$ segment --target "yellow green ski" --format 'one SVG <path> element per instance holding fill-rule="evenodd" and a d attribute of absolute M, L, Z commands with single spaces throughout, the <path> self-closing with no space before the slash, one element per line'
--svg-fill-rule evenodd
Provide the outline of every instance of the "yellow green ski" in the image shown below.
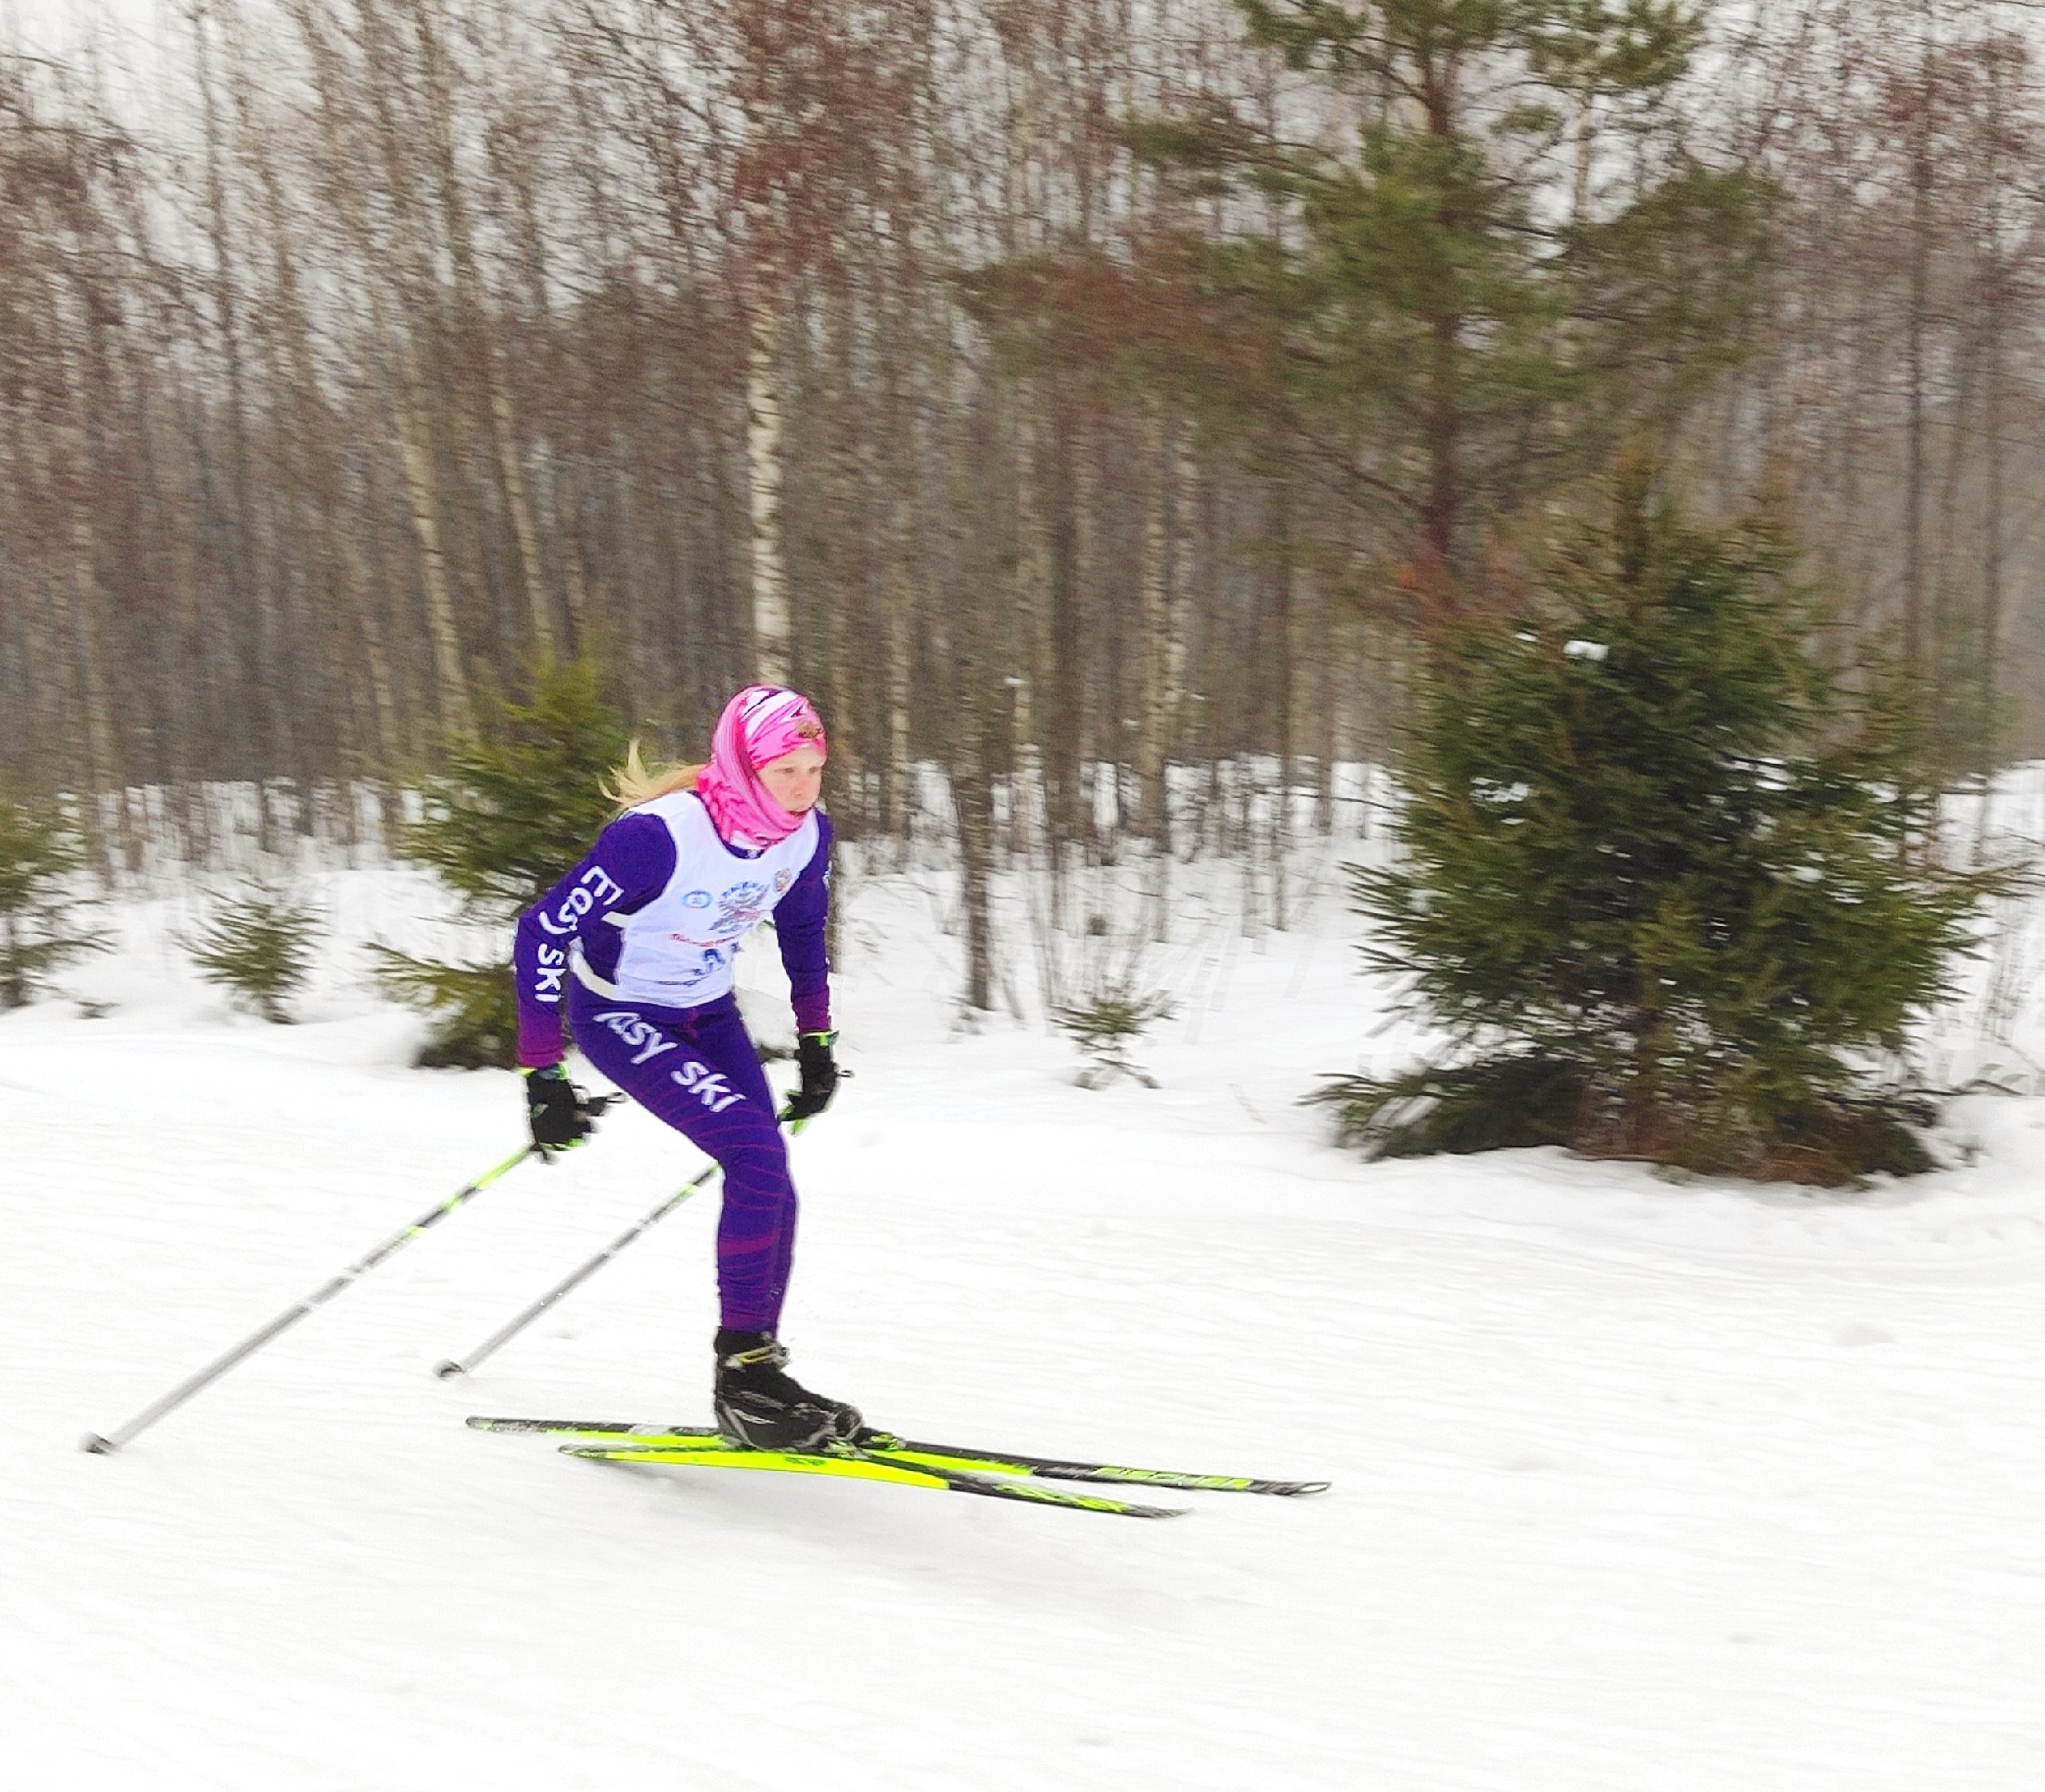
<path fill-rule="evenodd" d="M 717 1440 L 707 1447 L 666 1448 L 642 1444 L 562 1444 L 562 1454 L 610 1462 L 787 1472 L 868 1480 L 1026 1501 L 1036 1504 L 1143 1519 L 1160 1519 L 1182 1516 L 1185 1509 L 1157 1507 L 1113 1498 L 1065 1492 L 1022 1481 L 1001 1480 L 966 1472 L 916 1466 L 880 1459 L 848 1443 L 816 1453 L 759 1450 Z"/>
<path fill-rule="evenodd" d="M 1153 1469 L 918 1442 L 889 1432 L 869 1430 L 856 1440 L 860 1456 L 872 1462 L 942 1473 L 1010 1476 L 1188 1491 L 1234 1492 L 1293 1497 L 1325 1491 L 1330 1484 L 1324 1480 L 1285 1480 Z M 653 1449 L 693 1459 L 710 1455 L 775 1453 L 749 1452 L 711 1428 L 634 1423 L 474 1417 L 467 1422 L 478 1430 L 573 1436 L 587 1450 Z M 765 1467 L 759 1463 L 720 1463 L 717 1465 Z"/>

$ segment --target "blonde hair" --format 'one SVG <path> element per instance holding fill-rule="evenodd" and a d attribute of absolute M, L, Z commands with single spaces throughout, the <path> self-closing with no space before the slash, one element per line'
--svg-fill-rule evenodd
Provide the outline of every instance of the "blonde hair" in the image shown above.
<path fill-rule="evenodd" d="M 696 789 L 698 774 L 704 768 L 701 764 L 648 768 L 641 758 L 638 738 L 631 740 L 624 763 L 614 769 L 610 779 L 602 787 L 605 794 L 614 802 L 620 813 L 673 792 Z"/>

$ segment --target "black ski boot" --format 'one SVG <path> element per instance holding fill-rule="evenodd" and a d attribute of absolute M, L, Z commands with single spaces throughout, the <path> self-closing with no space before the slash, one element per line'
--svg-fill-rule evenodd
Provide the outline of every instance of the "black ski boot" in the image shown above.
<path fill-rule="evenodd" d="M 833 1440 L 852 1439 L 862 1428 L 862 1417 L 856 1407 L 809 1392 L 784 1372 L 789 1353 L 772 1333 L 721 1329 L 717 1334 L 713 1410 L 720 1429 L 752 1448 L 777 1451 L 812 1452 Z"/>

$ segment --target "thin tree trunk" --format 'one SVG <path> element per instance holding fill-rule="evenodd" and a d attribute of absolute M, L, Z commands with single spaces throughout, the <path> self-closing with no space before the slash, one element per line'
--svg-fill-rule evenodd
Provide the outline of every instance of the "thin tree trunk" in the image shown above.
<path fill-rule="evenodd" d="M 1045 495 L 1039 470 L 1038 432 L 1040 426 L 1035 383 L 1025 375 L 1016 382 L 1014 418 L 1017 546 L 1014 609 L 1012 758 L 1015 791 L 1011 813 L 1011 849 L 1027 856 L 1043 843 L 1046 813 L 1045 769 L 1039 737 L 1043 714 L 1038 701 L 1038 670 L 1049 662 L 1048 631 L 1051 610 L 1051 557 Z"/>
<path fill-rule="evenodd" d="M 1275 496 L 1275 534 L 1279 559 L 1277 581 L 1277 610 L 1273 632 L 1278 654 L 1275 681 L 1275 725 L 1277 767 L 1275 799 L 1271 821 L 1271 854 L 1273 925 L 1280 932 L 1287 928 L 1289 916 L 1287 856 L 1291 839 L 1290 804 L 1295 745 L 1296 620 L 1308 608 L 1308 572 L 1299 542 L 1294 496 L 1289 483 L 1281 477 Z"/>
<path fill-rule="evenodd" d="M 1454 552 L 1463 497 L 1461 449 L 1464 424 L 1460 381 L 1463 320 L 1452 286 L 1439 296 L 1439 307 L 1429 323 L 1429 374 L 1425 431 L 1428 472 L 1422 512 L 1421 590 L 1434 622 L 1454 613 L 1459 602 Z M 1454 66 L 1430 61 L 1424 75 L 1424 109 L 1428 130 L 1445 154 L 1454 153 L 1456 124 Z M 1452 240 L 1462 220 L 1445 207 L 1436 219 L 1445 236 Z"/>
<path fill-rule="evenodd" d="M 1070 542 L 1067 574 L 1054 637 L 1053 678 L 1058 693 L 1059 715 L 1052 725 L 1060 737 L 1065 769 L 1060 781 L 1064 832 L 1067 839 L 1083 844 L 1090 856 L 1097 850 L 1094 793 L 1087 773 L 1099 765 L 1102 749 L 1093 728 L 1093 681 L 1088 675 L 1087 658 L 1095 553 L 1094 506 L 1098 486 L 1093 462 L 1094 437 L 1085 395 L 1074 406 L 1067 451 L 1070 463 L 1068 526 Z"/>
<path fill-rule="evenodd" d="M 1928 321 L 1928 288 L 1931 250 L 1930 213 L 1934 176 L 1931 149 L 1933 59 L 1928 0 L 1923 0 L 1918 88 L 1911 134 L 1911 238 L 1906 335 L 1907 439 L 1903 652 L 1906 670 L 1914 680 L 1923 677 L 1924 587 L 1924 521 L 1927 453 L 1925 351 Z"/>
<path fill-rule="evenodd" d="M 67 575 L 68 603 L 76 638 L 90 788 L 81 805 L 86 833 L 103 872 L 113 870 L 110 848 L 101 824 L 101 798 L 120 789 L 112 708 L 101 633 L 97 548 L 89 520 L 82 507 L 73 507 Z"/>
<path fill-rule="evenodd" d="M 1171 472 L 1163 401 L 1153 398 L 1146 406 L 1142 425 L 1145 530 L 1141 606 L 1142 713 L 1138 744 L 1137 824 L 1161 857 L 1169 855 L 1168 805 L 1165 785 L 1169 753 L 1168 724 L 1175 696 L 1169 685 L 1168 668 L 1171 574 L 1169 511 Z"/>
<path fill-rule="evenodd" d="M 987 766 L 982 654 L 977 643 L 961 653 L 959 695 L 954 713 L 955 740 L 951 781 L 960 848 L 961 896 L 966 933 L 965 1005 L 974 1011 L 987 1011 L 994 1008 L 993 939 L 991 904 L 994 832 L 991 788 Z M 962 624 L 968 630 L 979 628 L 980 606 L 970 608 Z"/>
<path fill-rule="evenodd" d="M 410 516 L 418 551 L 442 717 L 447 726 L 459 737 L 474 733 L 475 715 L 463 651 L 450 591 L 437 513 L 431 456 L 425 439 L 425 422 L 415 407 L 418 387 L 411 348 L 402 326 L 393 341 L 399 372 L 391 405 Z M 373 300 L 374 329 L 386 341 L 381 300 Z"/>
<path fill-rule="evenodd" d="M 558 642 L 520 454 L 510 395 L 496 366 L 496 352 L 493 344 L 485 355 L 494 447 L 516 546 L 535 650 L 542 658 L 550 660 L 558 656 Z"/>
<path fill-rule="evenodd" d="M 263 725 L 253 771 L 260 790 L 265 790 L 272 753 L 286 766 L 296 765 L 294 724 L 283 665 L 284 622 L 280 613 L 276 570 L 259 563 L 242 324 L 235 292 L 234 258 L 228 217 L 220 122 L 215 97 L 209 31 L 212 6 L 202 2 L 190 15 L 197 54 L 205 153 L 206 227 L 212 261 L 212 295 L 223 354 L 228 405 L 228 480 L 232 514 L 224 523 L 222 567 L 236 612 L 252 607 L 257 629 L 253 709 Z M 265 843 L 269 836 L 267 793 L 262 805 Z"/>
<path fill-rule="evenodd" d="M 1990 149 L 1985 185 L 1987 214 L 1986 231 L 1987 290 L 1983 321 L 1987 368 L 1983 426 L 1985 439 L 1985 485 L 1982 550 L 1982 609 L 1977 689 L 1979 745 L 1983 790 L 1974 851 L 1977 862 L 1985 856 L 1989 831 L 1991 785 L 2000 748 L 1997 693 L 2003 602 L 2004 511 L 2004 340 L 2008 292 L 2002 242 L 2001 142 L 2005 125 L 2005 49 L 1998 44 L 1991 49 Z"/>
<path fill-rule="evenodd" d="M 792 630 L 783 531 L 783 413 L 772 269 L 764 266 L 755 269 L 746 306 L 748 340 L 746 395 L 752 619 L 755 676 L 768 684 L 787 685 L 792 678 Z"/>

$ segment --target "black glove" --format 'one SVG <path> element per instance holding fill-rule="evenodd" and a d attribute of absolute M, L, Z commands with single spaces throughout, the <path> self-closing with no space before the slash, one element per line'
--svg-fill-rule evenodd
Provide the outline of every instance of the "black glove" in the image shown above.
<path fill-rule="evenodd" d="M 785 1121 L 802 1121 L 822 1112 L 830 1104 L 841 1075 L 832 1053 L 836 1035 L 830 1032 L 810 1032 L 800 1035 L 796 1054 L 800 1073 L 800 1088 L 790 1099 L 781 1117 Z"/>
<path fill-rule="evenodd" d="M 546 1154 L 570 1149 L 582 1144 L 594 1130 L 591 1110 L 582 1091 L 568 1080 L 559 1063 L 524 1072 L 527 1108 L 533 1143 Z"/>

